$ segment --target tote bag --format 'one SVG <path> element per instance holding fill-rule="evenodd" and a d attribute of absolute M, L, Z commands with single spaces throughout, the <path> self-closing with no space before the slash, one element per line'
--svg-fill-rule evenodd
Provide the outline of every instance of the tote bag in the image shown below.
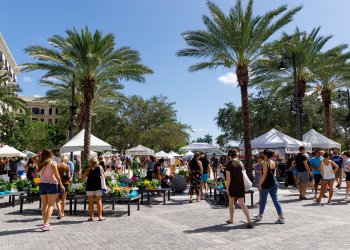
<path fill-rule="evenodd" d="M 245 191 L 249 191 L 252 187 L 252 183 L 246 173 L 246 170 L 243 169 L 242 171 L 244 184 L 245 190 Z"/>
<path fill-rule="evenodd" d="M 105 176 L 103 174 L 103 169 L 100 165 L 100 170 L 101 176 L 100 174 L 101 184 L 101 188 L 104 193 L 108 193 L 109 191 L 109 189 L 106 184 Z"/>

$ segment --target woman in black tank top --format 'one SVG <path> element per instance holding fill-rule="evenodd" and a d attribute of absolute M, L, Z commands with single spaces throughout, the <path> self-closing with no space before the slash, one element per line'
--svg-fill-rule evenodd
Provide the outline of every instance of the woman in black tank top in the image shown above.
<path fill-rule="evenodd" d="M 188 168 L 190 180 L 190 191 L 189 189 L 190 201 L 188 202 L 192 203 L 192 195 L 194 194 L 198 195 L 197 196 L 196 202 L 199 202 L 199 194 L 201 181 L 202 169 L 202 165 L 200 161 L 198 160 L 199 156 L 200 155 L 196 153 L 193 158 L 190 162 Z"/>

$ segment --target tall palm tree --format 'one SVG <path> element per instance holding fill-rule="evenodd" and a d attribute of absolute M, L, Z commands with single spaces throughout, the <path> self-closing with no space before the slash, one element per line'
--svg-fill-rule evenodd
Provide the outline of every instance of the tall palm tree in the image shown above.
<path fill-rule="evenodd" d="M 38 62 L 24 64 L 24 71 L 45 70 L 42 80 L 52 77 L 61 77 L 67 75 L 76 80 L 83 90 L 83 100 L 84 126 L 85 130 L 84 139 L 84 149 L 83 160 L 89 159 L 90 149 L 91 127 L 92 117 L 92 105 L 95 97 L 96 89 L 102 83 L 109 84 L 118 83 L 121 79 L 141 82 L 145 81 L 144 75 L 152 73 L 152 70 L 140 63 L 141 59 L 138 52 L 128 47 L 122 47 L 115 50 L 115 39 L 114 35 L 110 33 L 104 36 L 101 31 L 96 30 L 93 34 L 87 27 L 79 31 L 75 28 L 66 30 L 66 37 L 55 35 L 47 40 L 52 48 L 41 46 L 30 46 L 24 50 L 33 58 Z"/>
<path fill-rule="evenodd" d="M 322 52 L 322 50 L 332 36 L 319 36 L 320 27 L 313 29 L 310 33 L 301 31 L 298 27 L 292 35 L 283 32 L 281 39 L 269 44 L 264 47 L 264 57 L 259 60 L 254 66 L 254 71 L 252 85 L 261 88 L 272 87 L 282 91 L 285 95 L 288 91 L 290 96 L 296 94 L 300 97 L 300 105 L 301 105 L 307 89 L 307 85 L 314 81 L 314 77 L 313 70 L 318 67 L 318 59 Z M 296 69 L 297 93 L 294 93 L 294 84 L 293 53 L 295 57 Z M 282 58 L 286 63 L 286 70 L 280 70 L 278 65 Z"/>
<path fill-rule="evenodd" d="M 309 84 L 309 88 L 313 91 L 320 95 L 323 103 L 324 125 L 324 132 L 327 137 L 331 138 L 333 130 L 332 125 L 332 119 L 331 108 L 332 98 L 335 94 L 336 90 L 346 87 L 350 87 L 349 81 L 350 79 L 350 66 L 348 62 L 350 58 L 350 52 L 343 52 L 349 46 L 342 44 L 321 54 L 317 59 L 316 63 L 317 67 L 312 70 L 314 81 Z"/>
<path fill-rule="evenodd" d="M 205 69 L 214 69 L 220 67 L 227 68 L 231 70 L 235 69 L 239 86 L 241 91 L 241 97 L 243 114 L 242 119 L 243 125 L 243 137 L 245 148 L 245 155 L 248 162 L 249 171 L 251 174 L 252 164 L 251 160 L 252 156 L 251 147 L 248 94 L 250 67 L 262 56 L 262 45 L 274 34 L 284 26 L 292 21 L 293 16 L 302 8 L 300 7 L 295 8 L 287 12 L 287 6 L 283 5 L 276 9 L 268 12 L 262 16 L 253 16 L 253 0 L 249 1 L 245 9 L 244 9 L 240 0 L 237 0 L 234 6 L 230 10 L 227 16 L 215 3 L 208 1 L 207 4 L 212 17 L 204 15 L 203 20 L 206 30 L 200 30 L 183 32 L 183 36 L 189 47 L 178 52 L 177 55 L 204 59 L 204 61 L 190 67 L 190 71 L 194 72 Z"/>
<path fill-rule="evenodd" d="M 10 80 L 10 78 L 8 72 L 4 70 L 2 70 L 4 64 L 0 63 L 0 103 L 2 110 L 12 109 L 13 110 L 21 110 L 27 112 L 28 112 L 28 108 L 25 101 L 17 96 L 17 93 L 21 92 L 21 90 L 18 85 L 14 83 L 10 83 L 6 84 L 5 83 Z"/>

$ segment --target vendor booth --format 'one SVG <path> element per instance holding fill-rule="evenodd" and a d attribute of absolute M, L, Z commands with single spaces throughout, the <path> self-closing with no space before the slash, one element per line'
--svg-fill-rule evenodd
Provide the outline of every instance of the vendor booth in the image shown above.
<path fill-rule="evenodd" d="M 304 134 L 303 137 L 303 141 L 307 143 L 311 143 L 312 147 L 312 148 L 331 149 L 341 149 L 341 144 L 338 143 L 330 139 L 313 129 L 311 129 L 311 130 Z"/>
<path fill-rule="evenodd" d="M 179 149 L 180 152 L 186 152 L 190 151 L 195 152 L 203 152 L 208 154 L 211 155 L 216 152 L 219 152 L 220 150 L 220 148 L 212 144 L 206 143 L 193 143 Z"/>
<path fill-rule="evenodd" d="M 140 155 L 138 156 L 149 155 L 154 155 L 154 150 L 148 148 L 141 145 L 139 145 L 135 147 L 127 150 L 125 151 L 125 155 L 132 156 L 136 156 Z"/>

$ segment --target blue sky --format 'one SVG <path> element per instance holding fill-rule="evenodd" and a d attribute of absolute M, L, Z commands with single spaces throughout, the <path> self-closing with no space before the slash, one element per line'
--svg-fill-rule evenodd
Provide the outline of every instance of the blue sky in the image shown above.
<path fill-rule="evenodd" d="M 188 73 L 188 67 L 197 61 L 193 59 L 176 57 L 175 53 L 186 45 L 180 34 L 188 30 L 199 29 L 203 27 L 201 16 L 208 13 L 205 0 L 102 0 L 98 1 L 90 0 L 71 0 L 49 1 L 45 0 L 27 1 L 2 1 L 2 24 L 0 30 L 18 64 L 22 64 L 31 60 L 24 52 L 25 47 L 35 44 L 46 45 L 46 39 L 54 34 L 64 34 L 65 29 L 74 27 L 81 28 L 87 25 L 91 30 L 98 29 L 106 33 L 113 32 L 116 37 L 117 46 L 129 46 L 140 51 L 144 63 L 156 72 L 148 77 L 145 85 L 126 81 L 123 92 L 128 95 L 138 94 L 147 98 L 156 95 L 167 95 L 171 101 L 175 101 L 179 120 L 192 126 L 194 132 L 190 134 L 193 139 L 209 133 L 216 137 L 221 133 L 216 126 L 214 119 L 219 109 L 227 102 L 233 102 L 240 106 L 240 97 L 239 90 L 234 84 L 235 78 L 231 71 L 222 69 L 192 73 Z M 328 46 L 334 46 L 340 43 L 347 43 L 349 38 L 347 21 L 350 7 L 350 0 L 335 0 L 331 1 L 321 0 L 295 1 L 279 0 L 255 0 L 255 14 L 261 14 L 284 3 L 288 3 L 290 7 L 303 4 L 304 8 L 283 31 L 292 32 L 296 26 L 308 31 L 315 27 L 320 26 L 322 35 L 334 35 Z M 18 78 L 23 91 L 22 95 L 44 95 L 47 89 L 37 84 L 42 72 L 22 73 Z M 234 4 L 235 0 L 215 0 L 226 11 Z"/>

